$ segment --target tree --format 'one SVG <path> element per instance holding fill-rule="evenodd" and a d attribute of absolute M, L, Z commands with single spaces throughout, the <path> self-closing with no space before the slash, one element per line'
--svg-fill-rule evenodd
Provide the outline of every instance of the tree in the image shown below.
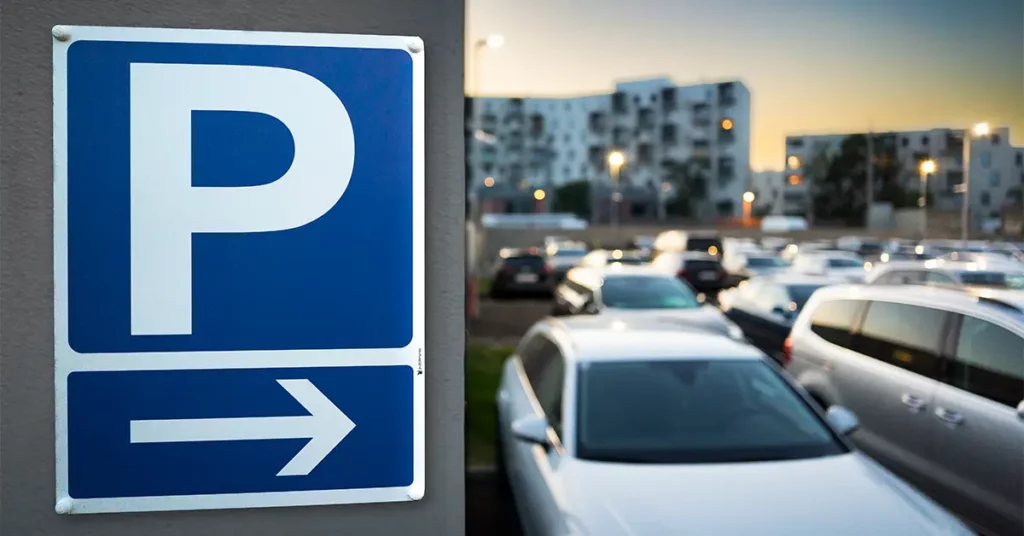
<path fill-rule="evenodd" d="M 819 218 L 845 220 L 850 223 L 859 224 L 863 222 L 866 209 L 866 187 L 868 163 L 867 136 L 860 134 L 844 137 L 835 153 L 824 150 L 812 158 L 811 165 L 815 173 L 811 186 L 815 216 Z M 875 202 L 891 202 L 897 209 L 907 205 L 908 193 L 900 186 L 901 166 L 896 156 L 895 135 L 875 135 L 873 142 L 874 169 L 873 196 Z"/>
<path fill-rule="evenodd" d="M 670 159 L 662 160 L 663 180 L 673 185 L 674 195 L 666 204 L 666 213 L 674 215 L 688 217 L 694 213 L 694 202 L 706 200 L 707 194 L 707 185 L 709 178 L 709 163 L 706 158 L 691 158 L 683 162 Z"/>
<path fill-rule="evenodd" d="M 583 180 L 579 180 L 566 183 L 555 190 L 555 199 L 554 208 L 556 212 L 570 212 L 584 219 L 588 219 L 591 211 L 591 185 L 589 181 Z"/>

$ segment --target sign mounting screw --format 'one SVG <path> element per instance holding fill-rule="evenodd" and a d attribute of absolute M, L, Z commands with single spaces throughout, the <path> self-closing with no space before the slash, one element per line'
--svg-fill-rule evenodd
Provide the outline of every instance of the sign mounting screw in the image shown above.
<path fill-rule="evenodd" d="M 417 37 L 409 38 L 408 46 L 408 50 L 413 53 L 418 53 L 422 51 L 424 44 L 421 38 Z"/>
<path fill-rule="evenodd" d="M 71 39 L 71 35 L 70 30 L 65 26 L 61 25 L 57 25 L 52 28 L 52 34 L 54 38 L 61 42 L 65 42 Z"/>

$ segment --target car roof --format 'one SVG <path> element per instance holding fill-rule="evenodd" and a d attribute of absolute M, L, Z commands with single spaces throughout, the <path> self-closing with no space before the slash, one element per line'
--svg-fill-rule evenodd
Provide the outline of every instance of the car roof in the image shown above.
<path fill-rule="evenodd" d="M 854 284 L 828 286 L 816 291 L 812 299 L 817 300 L 855 299 L 903 303 L 931 307 L 938 309 L 957 312 L 979 312 L 978 306 L 987 299 L 1003 301 L 994 296 L 985 299 L 976 292 L 966 292 L 962 290 L 926 285 L 873 285 Z M 1005 322 L 1020 325 L 1022 312 L 1020 310 L 1013 312 L 1004 307 L 984 307 L 981 315 L 999 317 Z"/>
<path fill-rule="evenodd" d="M 671 277 L 670 275 L 651 266 L 646 265 L 611 264 L 600 266 L 589 266 L 572 268 L 575 274 L 584 274 L 593 277 L 600 277 L 604 278 L 629 275 L 630 276 Z"/>
<path fill-rule="evenodd" d="M 759 280 L 784 285 L 818 284 L 825 285 L 848 283 L 850 279 L 834 276 L 808 275 L 792 272 L 794 273 L 782 273 L 752 278 L 749 280 Z"/>
<path fill-rule="evenodd" d="M 631 315 L 624 317 L 611 314 L 550 318 L 543 321 L 543 329 L 551 332 L 571 349 L 566 356 L 567 361 L 585 362 L 666 359 L 745 359 L 758 360 L 763 358 L 763 354 L 753 346 L 731 339 L 723 334 L 708 332 L 695 328 L 687 328 L 671 323 L 659 323 L 654 316 Z"/>

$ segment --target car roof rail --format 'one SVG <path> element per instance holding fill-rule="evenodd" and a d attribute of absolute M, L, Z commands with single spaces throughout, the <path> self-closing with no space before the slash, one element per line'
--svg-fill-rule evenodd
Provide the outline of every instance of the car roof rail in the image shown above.
<path fill-rule="evenodd" d="M 1024 314 L 1024 309 L 1012 303 L 995 298 L 983 296 L 978 296 L 979 303 L 986 303 L 1020 314 Z"/>

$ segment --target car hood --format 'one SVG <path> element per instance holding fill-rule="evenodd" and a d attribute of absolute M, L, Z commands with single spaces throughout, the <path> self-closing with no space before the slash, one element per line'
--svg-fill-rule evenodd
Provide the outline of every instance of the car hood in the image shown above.
<path fill-rule="evenodd" d="M 710 535 L 849 536 L 869 534 L 930 535 L 972 535 L 957 519 L 858 452 L 806 460 L 752 463 L 677 465 L 599 463 L 568 459 L 564 466 L 564 511 L 568 523 L 581 535 L 643 535 L 647 534 Z"/>
<path fill-rule="evenodd" d="M 729 327 L 731 323 L 721 311 L 712 306 L 705 305 L 699 308 L 691 309 L 659 309 L 629 310 L 608 308 L 606 314 L 611 315 L 627 324 L 651 325 L 651 323 L 665 325 L 678 326 L 681 330 L 686 328 L 718 332 L 729 335 Z"/>

